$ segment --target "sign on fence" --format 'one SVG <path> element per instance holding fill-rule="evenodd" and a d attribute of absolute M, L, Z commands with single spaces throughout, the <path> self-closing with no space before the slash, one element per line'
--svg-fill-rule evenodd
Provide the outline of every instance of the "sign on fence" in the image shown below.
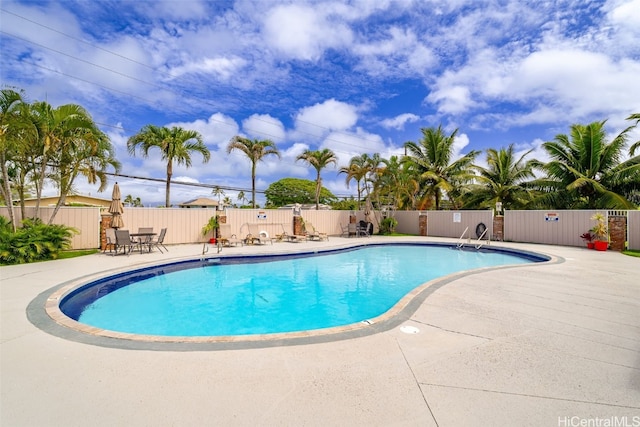
<path fill-rule="evenodd" d="M 557 222 L 559 221 L 559 217 L 558 213 L 545 213 L 545 217 L 544 217 L 546 222 Z"/>

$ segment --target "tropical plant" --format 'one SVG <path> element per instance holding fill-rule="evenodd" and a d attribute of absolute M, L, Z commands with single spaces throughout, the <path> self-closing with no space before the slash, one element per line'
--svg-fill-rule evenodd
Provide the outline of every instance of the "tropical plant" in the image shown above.
<path fill-rule="evenodd" d="M 596 213 L 590 218 L 596 221 L 596 223 L 590 231 L 593 235 L 593 238 L 597 241 L 608 241 L 608 229 L 605 216 L 601 213 Z"/>
<path fill-rule="evenodd" d="M 123 201 L 125 205 L 133 207 L 143 207 L 143 205 L 140 197 L 135 197 L 135 198 L 131 195 L 127 195 Z"/>
<path fill-rule="evenodd" d="M 57 224 L 49 225 L 45 225 L 39 219 L 33 220 L 28 218 L 23 220 L 22 227 L 18 228 L 15 232 L 6 224 L 6 221 L 0 221 L 0 264 L 18 264 L 51 259 L 56 259 L 61 251 L 70 248 L 73 235 L 79 233 L 76 229 Z"/>
<path fill-rule="evenodd" d="M 218 201 L 220 204 L 221 200 L 221 197 L 225 195 L 225 193 L 223 189 L 218 186 L 215 186 L 212 191 L 212 193 L 213 195 L 218 197 Z"/>
<path fill-rule="evenodd" d="M 447 197 L 455 207 L 457 202 L 456 200 L 463 187 L 474 178 L 472 163 L 479 152 L 474 150 L 454 161 L 452 159 L 454 152 L 454 144 L 458 129 L 446 136 L 441 126 L 438 128 L 422 128 L 421 131 L 423 135 L 422 139 L 417 143 L 410 141 L 405 144 L 407 154 L 403 160 L 408 163 L 410 169 L 419 177 L 421 191 L 419 195 L 422 200 L 417 207 L 423 209 L 432 205 L 436 209 L 440 209 L 443 198 Z"/>
<path fill-rule="evenodd" d="M 16 154 L 15 152 L 21 130 L 24 126 L 20 113 L 20 106 L 24 103 L 23 98 L 23 93 L 10 89 L 2 89 L 0 93 L 0 148 L 1 194 L 3 199 L 6 203 L 9 213 L 9 221 L 13 230 L 16 231 L 15 217 L 13 206 L 13 197 L 11 185 L 12 180 L 10 176 L 15 174 L 15 171 L 11 171 L 12 161 Z"/>
<path fill-rule="evenodd" d="M 202 231 L 202 235 L 205 236 L 210 233 L 212 233 L 214 239 L 215 238 L 217 237 L 217 231 L 219 228 L 219 219 L 218 215 L 215 215 L 211 217 L 208 221 L 203 227 L 201 231 Z"/>
<path fill-rule="evenodd" d="M 362 187 L 366 182 L 366 178 L 370 168 L 367 155 L 365 154 L 358 156 L 354 156 L 350 161 L 348 166 L 340 168 L 339 173 L 345 173 L 346 175 L 345 182 L 348 189 L 351 180 L 355 180 L 357 185 L 357 196 L 358 208 L 360 210 L 362 193 Z"/>
<path fill-rule="evenodd" d="M 210 159 L 210 151 L 203 142 L 202 137 L 198 132 L 191 130 L 186 130 L 180 127 L 159 127 L 152 125 L 146 125 L 141 131 L 128 139 L 127 144 L 128 150 L 131 155 L 135 155 L 136 148 L 140 147 L 143 156 L 148 157 L 150 148 L 156 147 L 161 150 L 162 160 L 167 162 L 166 174 L 167 178 L 166 183 L 166 199 L 165 206 L 170 208 L 170 186 L 174 162 L 178 165 L 184 165 L 188 168 L 192 166 L 192 153 L 200 153 L 203 158 L 203 163 L 207 163 Z"/>
<path fill-rule="evenodd" d="M 280 154 L 274 142 L 267 140 L 250 139 L 238 136 L 234 136 L 230 141 L 227 147 L 227 152 L 228 154 L 235 150 L 238 150 L 244 153 L 249 159 L 251 163 L 252 193 L 252 204 L 253 208 L 256 208 L 255 196 L 256 192 L 255 186 L 256 176 L 256 164 L 261 161 L 268 155 L 275 155 L 280 159 Z"/>
<path fill-rule="evenodd" d="M 506 149 L 502 148 L 499 150 L 487 149 L 487 167 L 472 166 L 479 173 L 475 178 L 477 183 L 470 185 L 464 195 L 464 208 L 492 208 L 498 203 L 502 204 L 503 209 L 520 209 L 525 208 L 532 198 L 531 190 L 527 189 L 527 182 L 535 178 L 534 169 L 539 166 L 539 162 L 535 160 L 525 160 L 532 150 L 526 152 L 517 158 L 514 151 L 514 145 L 510 144 Z"/>
<path fill-rule="evenodd" d="M 118 172 L 121 166 L 119 161 L 115 157 L 115 151 L 107 135 L 101 131 L 93 121 L 90 115 L 82 107 L 72 104 L 68 104 L 55 109 L 69 115 L 64 134 L 55 134 L 58 139 L 56 153 L 51 157 L 52 167 L 49 176 L 59 189 L 59 197 L 53 212 L 49 220 L 50 225 L 65 200 L 67 195 L 73 193 L 75 180 L 80 176 L 84 176 L 89 184 L 99 183 L 99 192 L 104 191 L 108 183 L 106 171 L 110 168 Z"/>
<path fill-rule="evenodd" d="M 395 227 L 397 227 L 398 223 L 398 222 L 395 218 L 391 217 L 383 218 L 380 224 L 380 234 L 386 235 L 395 233 Z"/>
<path fill-rule="evenodd" d="M 337 158 L 334 153 L 334 152 L 326 148 L 325 149 L 312 151 L 313 150 L 306 150 L 295 159 L 304 161 L 313 167 L 317 171 L 316 183 L 315 196 L 316 210 L 319 210 L 319 203 L 322 186 L 321 170 L 328 166 L 330 163 L 336 164 Z"/>
<path fill-rule="evenodd" d="M 610 142 L 606 141 L 605 120 L 584 125 L 576 124 L 571 126 L 570 135 L 558 134 L 553 141 L 546 142 L 542 145 L 552 159 L 542 167 L 548 176 L 535 181 L 535 185 L 546 193 L 536 202 L 539 207 L 553 207 L 557 209 L 595 209 L 599 208 L 620 209 L 628 209 L 636 207 L 629 199 L 633 191 L 637 191 L 640 184 L 640 155 L 621 162 L 628 136 L 632 126 L 625 129 Z"/>

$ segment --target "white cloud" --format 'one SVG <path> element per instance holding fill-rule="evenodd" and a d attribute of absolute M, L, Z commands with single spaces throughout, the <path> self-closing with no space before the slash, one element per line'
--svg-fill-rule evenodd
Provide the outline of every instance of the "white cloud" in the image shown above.
<path fill-rule="evenodd" d="M 295 129 L 291 132 L 290 139 L 295 140 L 299 140 L 302 142 L 310 140 L 315 141 L 331 131 L 343 131 L 351 128 L 358 122 L 358 113 L 356 107 L 347 103 L 341 102 L 334 99 L 328 99 L 330 100 L 300 109 L 295 118 Z"/>
<path fill-rule="evenodd" d="M 168 127 L 177 126 L 185 129 L 194 130 L 198 132 L 202 135 L 204 143 L 210 147 L 214 146 L 219 150 L 224 150 L 233 136 L 237 135 L 239 131 L 239 127 L 236 121 L 232 118 L 222 113 L 214 113 L 207 120 L 197 119 L 192 122 L 176 122 L 167 124 Z"/>
<path fill-rule="evenodd" d="M 193 73 L 197 73 L 214 74 L 221 80 L 225 81 L 237 75 L 240 71 L 247 63 L 247 61 L 236 56 L 228 57 L 224 56 L 212 58 L 201 58 L 196 61 L 188 62 L 183 65 L 170 69 L 169 72 L 173 77 L 178 77 L 184 74 Z"/>
<path fill-rule="evenodd" d="M 289 57 L 297 59 L 315 61 L 322 55 L 325 49 L 339 47 L 349 43 L 352 37 L 350 29 L 338 20 L 330 21 L 323 13 L 322 6 L 315 9 L 305 5 L 292 4 L 276 6 L 268 12 L 264 20 L 264 35 L 268 44 Z"/>
<path fill-rule="evenodd" d="M 420 117 L 414 114 L 410 113 L 405 113 L 390 119 L 384 119 L 381 123 L 382 126 L 386 128 L 391 128 L 401 130 L 399 129 L 404 129 L 404 125 L 407 123 L 412 123 L 420 120 Z"/>
<path fill-rule="evenodd" d="M 280 120 L 267 114 L 255 114 L 242 121 L 242 130 L 253 138 L 264 139 L 269 139 L 276 143 L 284 141 L 285 135 L 285 131 L 284 126 Z"/>

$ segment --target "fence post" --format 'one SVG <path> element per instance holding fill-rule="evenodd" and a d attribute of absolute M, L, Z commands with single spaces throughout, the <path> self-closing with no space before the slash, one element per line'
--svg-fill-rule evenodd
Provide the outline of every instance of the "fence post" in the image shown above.
<path fill-rule="evenodd" d="M 495 215 L 493 218 L 493 234 L 492 239 L 496 241 L 503 241 L 504 235 L 504 216 L 502 215 Z"/>
<path fill-rule="evenodd" d="M 422 236 L 426 237 L 427 236 L 427 232 L 428 218 L 426 214 L 420 213 L 418 219 L 419 231 L 419 235 Z"/>
<path fill-rule="evenodd" d="M 626 215 L 611 215 L 611 212 L 608 217 L 608 222 L 610 242 L 610 249 L 612 250 L 621 252 L 625 249 L 625 245 L 627 234 L 627 219 Z"/>
<path fill-rule="evenodd" d="M 106 229 L 111 228 L 112 215 L 108 213 L 101 213 L 100 230 L 100 236 L 99 240 L 100 242 L 100 250 L 105 251 L 107 243 L 106 234 Z"/>

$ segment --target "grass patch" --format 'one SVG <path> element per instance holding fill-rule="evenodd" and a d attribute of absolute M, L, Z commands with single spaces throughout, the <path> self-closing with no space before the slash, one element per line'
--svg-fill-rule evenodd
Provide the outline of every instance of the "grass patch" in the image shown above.
<path fill-rule="evenodd" d="M 640 257 L 640 250 L 626 250 L 621 252 L 625 255 L 636 257 Z"/>
<path fill-rule="evenodd" d="M 99 249 L 91 249 L 87 250 L 79 250 L 67 251 L 63 251 L 59 253 L 58 259 L 66 259 L 78 257 L 88 255 L 94 254 L 99 252 Z"/>

